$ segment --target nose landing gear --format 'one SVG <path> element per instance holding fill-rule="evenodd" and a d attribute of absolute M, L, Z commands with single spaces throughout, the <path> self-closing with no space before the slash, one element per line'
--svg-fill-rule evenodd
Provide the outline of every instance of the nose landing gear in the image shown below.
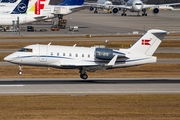
<path fill-rule="evenodd" d="M 21 75 L 23 74 L 22 70 L 22 66 L 20 64 L 19 66 L 19 70 L 18 74 Z"/>

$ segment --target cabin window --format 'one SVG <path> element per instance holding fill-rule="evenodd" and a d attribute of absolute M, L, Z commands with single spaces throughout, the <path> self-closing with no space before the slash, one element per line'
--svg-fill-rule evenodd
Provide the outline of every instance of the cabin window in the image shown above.
<path fill-rule="evenodd" d="M 70 58 L 72 55 L 70 52 L 69 54 Z"/>
<path fill-rule="evenodd" d="M 17 51 L 20 52 L 32 52 L 34 50 L 32 49 L 27 48 L 23 48 Z"/>
<path fill-rule="evenodd" d="M 141 3 L 137 3 L 134 5 L 143 5 Z"/>
<path fill-rule="evenodd" d="M 90 54 L 88 54 L 88 58 L 90 58 Z"/>
<path fill-rule="evenodd" d="M 53 52 L 51 52 L 51 55 L 53 55 Z"/>
<path fill-rule="evenodd" d="M 63 56 L 65 56 L 65 53 L 63 53 Z"/>
<path fill-rule="evenodd" d="M 78 57 L 78 54 L 76 54 L 76 57 Z"/>
<path fill-rule="evenodd" d="M 57 56 L 59 56 L 59 52 L 58 51 Z"/>
<path fill-rule="evenodd" d="M 84 57 L 84 54 L 82 54 L 82 57 Z"/>

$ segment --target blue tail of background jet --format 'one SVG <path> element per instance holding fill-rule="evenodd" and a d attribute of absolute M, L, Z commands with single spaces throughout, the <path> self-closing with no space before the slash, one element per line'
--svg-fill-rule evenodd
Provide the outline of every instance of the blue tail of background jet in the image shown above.
<path fill-rule="evenodd" d="M 22 14 L 26 13 L 28 7 L 29 1 L 30 0 L 21 0 L 11 13 L 12 14 Z"/>
<path fill-rule="evenodd" d="M 18 0 L 1 0 L 1 3 L 14 3 Z"/>
<path fill-rule="evenodd" d="M 58 4 L 58 6 L 67 6 L 80 5 L 84 4 L 84 0 L 64 0 L 64 1 Z"/>

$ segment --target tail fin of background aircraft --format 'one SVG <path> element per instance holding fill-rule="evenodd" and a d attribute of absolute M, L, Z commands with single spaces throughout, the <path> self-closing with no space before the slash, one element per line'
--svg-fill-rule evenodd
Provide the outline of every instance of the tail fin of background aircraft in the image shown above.
<path fill-rule="evenodd" d="M 69 6 L 76 5 L 80 5 L 84 4 L 84 0 L 64 0 L 64 1 L 58 4 L 58 6 Z"/>
<path fill-rule="evenodd" d="M 13 11 L 12 10 L 11 14 L 22 14 L 26 13 L 28 7 L 29 1 L 30 0 L 21 0 L 17 5 Z"/>
<path fill-rule="evenodd" d="M 30 6 L 27 13 L 29 14 L 33 14 L 40 15 L 41 14 L 41 10 L 43 10 L 45 6 L 49 4 L 50 0 L 38 0 L 35 2 L 31 4 L 34 4 Z"/>
<path fill-rule="evenodd" d="M 18 0 L 1 0 L 0 2 L 3 3 L 14 3 Z"/>
<path fill-rule="evenodd" d="M 133 46 L 129 49 L 130 51 L 140 53 L 145 54 L 150 56 L 153 55 L 153 54 L 160 44 L 161 42 L 164 38 L 167 33 L 166 31 L 155 29 L 151 29 L 153 30 L 148 30 L 137 42 L 133 44 Z"/>

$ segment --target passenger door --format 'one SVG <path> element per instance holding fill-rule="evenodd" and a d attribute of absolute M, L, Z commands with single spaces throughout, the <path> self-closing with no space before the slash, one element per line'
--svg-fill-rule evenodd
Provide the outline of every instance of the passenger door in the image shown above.
<path fill-rule="evenodd" d="M 39 61 L 42 62 L 46 62 L 47 60 L 47 45 L 39 45 Z"/>

